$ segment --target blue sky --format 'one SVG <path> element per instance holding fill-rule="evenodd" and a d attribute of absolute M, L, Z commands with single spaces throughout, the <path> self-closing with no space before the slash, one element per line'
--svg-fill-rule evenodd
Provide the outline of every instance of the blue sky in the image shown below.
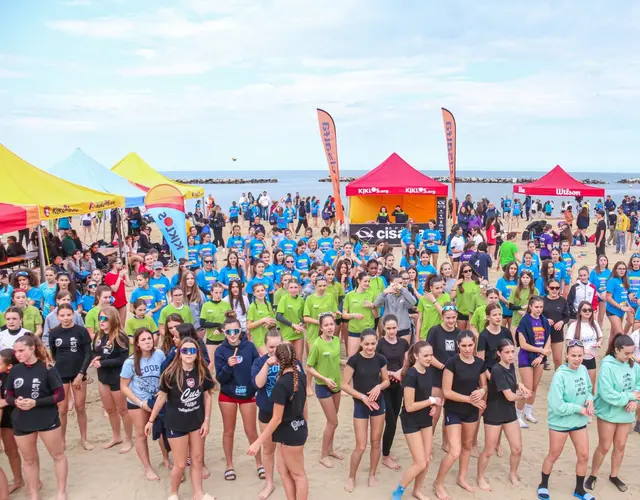
<path fill-rule="evenodd" d="M 360 0 L 39 0 L 3 0 L 0 5 L 0 142 L 40 168 L 48 168 L 79 147 L 108 167 L 133 150 L 159 170 L 265 170 L 326 168 L 315 111 L 319 106 L 332 113 L 337 125 L 340 163 L 343 170 L 372 168 L 394 151 L 420 169 L 446 169 L 446 152 L 440 106 L 448 107 L 458 119 L 458 170 L 545 170 L 559 163 L 570 171 L 637 171 L 640 94 L 640 3 L 621 0 L 613 8 L 605 1 L 493 1 L 451 0 L 447 2 Z"/>

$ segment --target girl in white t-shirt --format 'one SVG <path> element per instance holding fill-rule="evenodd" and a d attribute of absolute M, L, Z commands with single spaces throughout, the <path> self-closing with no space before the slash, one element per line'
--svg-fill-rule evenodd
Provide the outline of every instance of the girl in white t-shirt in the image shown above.
<path fill-rule="evenodd" d="M 578 318 L 576 322 L 570 324 L 565 333 L 565 342 L 573 339 L 580 340 L 584 345 L 584 353 L 583 364 L 587 369 L 592 383 L 595 389 L 596 367 L 596 358 L 598 349 L 602 346 L 603 333 L 595 318 L 593 307 L 591 302 L 585 301 L 580 301 L 577 311 Z"/>

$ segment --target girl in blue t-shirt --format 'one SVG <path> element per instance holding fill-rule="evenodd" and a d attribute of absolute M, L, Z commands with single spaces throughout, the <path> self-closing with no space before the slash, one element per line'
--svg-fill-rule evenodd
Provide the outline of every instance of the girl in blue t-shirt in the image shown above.
<path fill-rule="evenodd" d="M 56 277 L 56 270 L 52 267 L 48 267 L 45 271 L 45 281 L 40 284 L 39 288 L 42 293 L 44 305 L 43 306 L 43 314 L 45 318 L 51 310 L 51 303 L 55 303 Z M 2 311 L 1 306 L 0 311 Z M 99 281 L 102 283 L 102 280 Z"/>
<path fill-rule="evenodd" d="M 560 250 L 556 248 L 554 248 L 551 253 L 551 260 L 553 264 L 555 271 L 555 279 L 559 281 L 561 285 L 561 293 L 565 298 L 568 294 L 569 286 L 571 282 L 570 276 L 567 270 L 565 262 L 562 260 Z"/>
<path fill-rule="evenodd" d="M 69 273 L 65 272 L 59 272 L 56 276 L 56 285 L 55 292 L 52 296 L 49 302 L 50 309 L 57 307 L 55 300 L 55 298 L 60 291 L 68 291 L 71 296 L 71 304 L 74 310 L 81 314 L 83 310 L 81 294 L 78 292 L 74 281 L 71 281 Z"/>
<path fill-rule="evenodd" d="M 516 262 L 512 261 L 505 266 L 505 270 L 503 276 L 497 280 L 496 287 L 499 292 L 499 299 L 503 313 L 503 321 L 506 326 L 511 327 L 513 312 L 509 307 L 509 298 L 511 294 L 517 287 L 518 266 Z"/>
<path fill-rule="evenodd" d="M 235 280 L 238 280 L 244 283 L 246 282 L 246 275 L 240 263 L 239 256 L 235 251 L 231 251 L 228 255 L 226 261 L 226 265 L 219 271 L 218 280 L 223 286 L 225 291 L 223 296 L 227 296 L 230 283 Z"/>
<path fill-rule="evenodd" d="M 536 266 L 533 261 L 533 254 L 529 251 L 525 251 L 523 255 L 523 261 L 518 267 L 518 275 L 522 274 L 522 271 L 526 270 L 532 273 L 534 281 L 539 278 L 540 272 L 539 267 Z"/>
<path fill-rule="evenodd" d="M 400 270 L 407 270 L 409 267 L 417 265 L 418 261 L 418 256 L 416 246 L 413 242 L 407 244 L 405 252 L 400 264 Z"/>
<path fill-rule="evenodd" d="M 632 315 L 634 311 L 629 304 L 629 299 L 628 295 L 629 287 L 629 281 L 627 275 L 627 268 L 625 262 L 619 261 L 613 266 L 611 276 L 607 282 L 606 293 L 606 313 L 611 325 L 610 332 L 624 332 L 623 323 L 625 315 Z M 633 322 L 633 316 L 628 319 Z"/>
<path fill-rule="evenodd" d="M 217 253 L 217 249 L 215 245 L 211 243 L 211 233 L 206 233 L 202 235 L 202 242 L 200 245 L 199 251 L 200 259 L 203 260 L 207 257 L 213 257 L 214 263 L 214 269 L 216 267 L 216 263 L 215 254 Z"/>
<path fill-rule="evenodd" d="M 634 253 L 631 257 L 628 263 L 627 274 L 629 282 L 629 303 L 634 309 L 638 309 L 638 301 L 640 298 L 640 254 Z"/>
<path fill-rule="evenodd" d="M 294 257 L 295 263 L 295 267 L 301 274 L 304 279 L 309 271 L 312 263 L 312 258 L 306 253 L 307 247 L 305 241 L 299 241 L 296 249 Z"/>
<path fill-rule="evenodd" d="M 187 258 L 189 262 L 189 268 L 193 270 L 197 269 L 201 266 L 200 261 L 200 248 L 194 236 L 190 235 L 187 241 Z"/>
<path fill-rule="evenodd" d="M 417 274 L 418 282 L 420 286 L 424 290 L 427 279 L 431 275 L 438 274 L 435 267 L 431 265 L 429 261 L 431 255 L 424 249 L 420 254 L 420 261 L 415 267 Z"/>
<path fill-rule="evenodd" d="M 432 255 L 432 265 L 437 268 L 438 262 L 439 245 L 441 244 L 441 233 L 436 228 L 437 226 L 435 220 L 431 219 L 428 223 L 428 228 L 421 234 L 421 240 L 423 247 L 428 253 Z"/>
<path fill-rule="evenodd" d="M 607 256 L 603 254 L 598 257 L 596 265 L 591 271 L 589 278 L 590 283 L 594 285 L 597 291 L 598 297 L 598 323 L 602 329 L 606 310 L 606 294 L 607 282 L 611 275 L 611 270 L 608 269 L 609 262 Z"/>

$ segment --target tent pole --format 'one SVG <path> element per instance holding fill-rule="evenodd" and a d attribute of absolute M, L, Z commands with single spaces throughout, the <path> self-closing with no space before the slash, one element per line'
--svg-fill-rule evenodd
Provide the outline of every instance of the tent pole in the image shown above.
<path fill-rule="evenodd" d="M 45 260 L 44 241 L 42 233 L 42 226 L 39 222 L 38 227 L 38 243 L 39 241 L 38 250 L 40 263 L 41 281 L 44 282 L 45 278 Z"/>

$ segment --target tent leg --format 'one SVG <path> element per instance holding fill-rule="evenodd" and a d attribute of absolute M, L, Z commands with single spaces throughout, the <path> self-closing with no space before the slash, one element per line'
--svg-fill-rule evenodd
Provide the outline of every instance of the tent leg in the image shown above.
<path fill-rule="evenodd" d="M 44 282 L 45 278 L 45 260 L 44 245 L 44 241 L 42 233 L 42 226 L 39 222 L 38 227 L 38 250 L 40 263 L 41 281 Z"/>

